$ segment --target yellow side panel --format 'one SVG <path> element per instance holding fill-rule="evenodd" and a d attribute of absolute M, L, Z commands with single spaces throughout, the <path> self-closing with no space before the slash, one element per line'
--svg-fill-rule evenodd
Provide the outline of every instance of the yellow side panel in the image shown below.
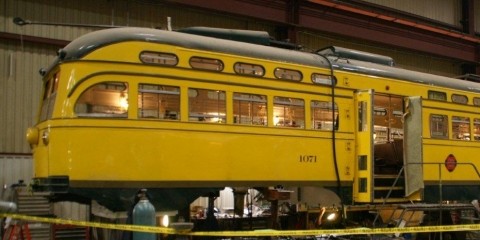
<path fill-rule="evenodd" d="M 135 128 L 117 125 L 127 121 L 104 120 L 78 120 L 66 120 L 61 123 L 69 127 L 51 129 L 51 138 L 56 140 L 49 158 L 57 164 L 50 166 L 50 175 L 69 175 L 72 180 L 109 181 L 141 181 L 170 183 L 178 185 L 189 181 L 201 185 L 208 181 L 210 185 L 240 185 L 245 182 L 272 183 L 295 183 L 308 182 L 312 185 L 337 181 L 332 159 L 330 132 L 318 132 L 307 136 L 290 134 L 299 131 L 290 129 L 275 129 L 256 127 L 244 127 L 213 124 L 172 122 L 128 121 L 128 125 L 135 122 Z M 338 151 L 339 169 L 348 169 L 345 159 L 351 159 L 353 155 L 352 151 Z M 351 140 L 337 140 L 338 146 L 351 145 Z M 85 126 L 102 121 L 103 126 L 73 127 L 78 124 Z M 343 181 L 350 179 L 347 171 L 341 171 Z M 301 131 L 303 135 L 309 131 Z"/>
<path fill-rule="evenodd" d="M 469 117 L 471 122 L 471 128 L 473 128 L 473 119 L 477 117 L 468 112 L 477 110 L 467 106 L 460 106 L 432 101 L 425 101 L 423 124 L 423 137 L 424 181 L 433 184 L 438 184 L 440 180 L 449 184 L 464 184 L 468 182 L 476 184 L 480 178 L 477 171 L 480 170 L 480 164 L 478 161 L 480 150 L 479 142 L 474 139 L 466 140 L 453 139 L 452 116 L 462 116 Z M 431 137 L 430 128 L 430 118 L 432 114 L 439 115 L 445 115 L 449 119 L 447 128 L 448 134 L 448 138 L 444 139 Z M 445 166 L 445 161 L 450 154 L 454 156 L 458 164 L 453 171 L 449 172 Z"/>
<path fill-rule="evenodd" d="M 354 202 L 373 202 L 372 186 L 373 184 L 372 167 L 373 137 L 372 133 L 373 129 L 372 121 L 373 101 L 373 93 L 369 90 L 364 91 L 360 91 L 356 93 L 355 102 L 358 124 L 356 131 L 356 167 L 354 182 Z"/>

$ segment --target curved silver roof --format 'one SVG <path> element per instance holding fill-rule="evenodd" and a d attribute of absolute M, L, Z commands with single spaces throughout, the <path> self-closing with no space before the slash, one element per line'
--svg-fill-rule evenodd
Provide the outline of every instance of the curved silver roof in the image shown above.
<path fill-rule="evenodd" d="M 299 64 L 320 67 L 328 66 L 328 63 L 321 57 L 315 54 L 267 46 L 234 41 L 202 36 L 178 32 L 144 28 L 135 28 L 119 28 L 102 30 L 89 33 L 74 40 L 63 49 L 64 55 L 63 60 L 73 60 L 82 58 L 83 56 L 96 49 L 111 44 L 127 41 L 139 41 L 159 43 L 201 50 L 219 52 L 245 56 Z"/>

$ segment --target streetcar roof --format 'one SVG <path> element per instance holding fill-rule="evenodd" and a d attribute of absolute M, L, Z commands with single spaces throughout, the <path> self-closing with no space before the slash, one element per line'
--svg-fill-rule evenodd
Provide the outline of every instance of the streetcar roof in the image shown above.
<path fill-rule="evenodd" d="M 397 79 L 426 85 L 437 86 L 460 90 L 472 92 L 480 93 L 480 84 L 475 82 L 459 79 L 419 72 L 383 65 L 355 60 L 351 60 L 339 59 L 335 57 L 329 57 L 330 61 L 332 62 L 335 69 L 340 70 L 382 77 Z"/>
<path fill-rule="evenodd" d="M 111 44 L 127 41 L 139 41 L 159 43 L 182 47 L 207 51 L 226 53 L 257 58 L 298 64 L 319 67 L 325 67 L 329 65 L 323 58 L 315 54 L 307 53 L 298 51 L 283 49 L 262 45 L 253 44 L 202 36 L 178 32 L 144 28 L 128 27 L 130 28 L 118 28 L 102 30 L 89 33 L 78 38 L 73 41 L 64 48 L 65 54 L 64 60 L 72 60 L 79 59 L 96 49 Z"/>
<path fill-rule="evenodd" d="M 249 57 L 316 67 L 328 68 L 328 64 L 325 59 L 317 54 L 248 43 L 208 37 L 179 32 L 145 28 L 131 27 L 126 28 L 117 28 L 101 30 L 89 33 L 78 38 L 73 41 L 60 51 L 59 57 L 54 65 L 62 61 L 76 60 L 99 48 L 116 43 L 128 41 L 140 41 L 167 44 L 187 48 L 231 54 Z M 347 60 L 332 56 L 328 56 L 333 65 L 334 69 L 363 74 L 409 81 L 417 83 L 480 93 L 480 84 L 473 82 L 403 69 L 374 63 L 349 59 Z"/>

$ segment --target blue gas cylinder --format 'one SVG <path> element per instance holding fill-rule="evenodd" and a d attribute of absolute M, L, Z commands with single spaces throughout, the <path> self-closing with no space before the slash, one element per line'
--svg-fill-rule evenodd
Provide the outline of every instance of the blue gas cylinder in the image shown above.
<path fill-rule="evenodd" d="M 139 202 L 136 204 L 133 210 L 133 224 L 135 225 L 152 226 L 156 226 L 156 214 L 154 206 L 150 203 L 146 195 L 146 189 L 142 189 Z M 152 233 L 133 231 L 133 240 L 156 240 L 156 233 Z"/>

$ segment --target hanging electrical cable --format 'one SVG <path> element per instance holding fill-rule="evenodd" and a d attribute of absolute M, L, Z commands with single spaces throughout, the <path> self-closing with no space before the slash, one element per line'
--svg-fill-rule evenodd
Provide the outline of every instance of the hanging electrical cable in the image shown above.
<path fill-rule="evenodd" d="M 331 99 L 332 117 L 331 115 L 332 121 L 331 135 L 332 145 L 332 153 L 335 172 L 337 185 L 337 194 L 340 196 L 342 207 L 343 210 L 344 204 L 343 198 L 344 199 L 342 191 L 341 182 L 338 166 L 337 156 L 336 151 L 336 132 L 338 129 L 338 124 L 337 120 L 338 116 L 336 118 L 335 113 L 335 91 L 336 79 L 334 75 L 334 70 L 332 62 L 326 56 L 317 53 L 318 56 L 320 56 L 325 59 L 329 66 L 331 82 Z M 344 219 L 343 212 L 342 210 L 342 219 Z"/>

